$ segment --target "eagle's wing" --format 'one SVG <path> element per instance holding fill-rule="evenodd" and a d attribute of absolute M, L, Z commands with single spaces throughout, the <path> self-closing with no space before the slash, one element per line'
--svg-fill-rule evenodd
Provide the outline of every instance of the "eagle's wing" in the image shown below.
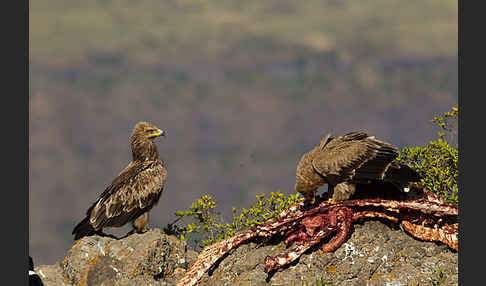
<path fill-rule="evenodd" d="M 363 132 L 353 132 L 342 136 L 336 137 L 329 141 L 316 156 L 312 162 L 313 168 L 326 179 L 329 183 L 334 185 L 352 179 L 365 179 L 382 178 L 386 169 L 389 165 L 398 155 L 398 150 L 390 144 L 377 140 Z"/>
<path fill-rule="evenodd" d="M 145 212 L 158 202 L 164 186 L 166 175 L 167 174 L 162 162 L 158 160 L 156 161 L 148 161 L 141 163 L 137 163 L 131 162 L 105 190 L 87 212 L 90 223 L 95 229 L 112 226 L 121 226 L 134 219 Z"/>

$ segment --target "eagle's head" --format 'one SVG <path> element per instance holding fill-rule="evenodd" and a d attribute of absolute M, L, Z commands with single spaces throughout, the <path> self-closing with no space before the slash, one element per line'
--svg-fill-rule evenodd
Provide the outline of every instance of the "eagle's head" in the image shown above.
<path fill-rule="evenodd" d="M 153 139 L 156 137 L 161 136 L 165 136 L 166 132 L 160 129 L 154 125 L 148 122 L 138 122 L 135 127 L 132 133 L 132 134 L 131 138 L 133 142 L 134 139 Z"/>
<path fill-rule="evenodd" d="M 159 136 L 165 136 L 166 132 L 160 129 L 154 125 L 150 123 L 142 121 L 136 124 L 133 130 L 131 137 L 131 143 L 133 158 L 135 160 L 145 160 L 148 158 L 152 159 L 158 156 L 155 144 L 153 143 L 153 139 Z"/>

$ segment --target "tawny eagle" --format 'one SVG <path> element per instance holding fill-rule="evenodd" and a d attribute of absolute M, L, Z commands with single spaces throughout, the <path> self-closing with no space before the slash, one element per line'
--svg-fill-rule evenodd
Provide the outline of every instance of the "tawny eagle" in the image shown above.
<path fill-rule="evenodd" d="M 368 184 L 374 182 L 388 182 L 397 187 L 403 189 L 412 181 L 420 181 L 420 175 L 406 165 L 399 163 L 395 160 L 399 154 L 399 150 L 391 144 L 378 140 L 373 136 L 369 136 L 364 132 L 352 132 L 345 135 L 333 137 L 329 134 L 322 139 L 319 145 L 303 155 L 297 166 L 295 189 L 304 196 L 306 203 L 315 204 L 315 196 L 317 189 L 325 184 L 328 184 L 328 191 L 334 201 L 347 200 L 352 196 L 356 189 L 356 184 Z"/>
<path fill-rule="evenodd" d="M 145 233 L 149 218 L 148 213 L 157 203 L 161 195 L 166 180 L 167 172 L 164 162 L 160 159 L 156 146 L 153 141 L 157 136 L 165 136 L 165 132 L 152 124 L 145 122 L 139 122 L 135 126 L 131 135 L 131 140 L 132 160 L 121 172 L 104 191 L 86 212 L 86 218 L 81 221 L 73 230 L 74 240 L 101 232 L 104 227 L 120 227 L 124 225 L 128 222 L 132 222 L 133 231 L 139 233 Z"/>

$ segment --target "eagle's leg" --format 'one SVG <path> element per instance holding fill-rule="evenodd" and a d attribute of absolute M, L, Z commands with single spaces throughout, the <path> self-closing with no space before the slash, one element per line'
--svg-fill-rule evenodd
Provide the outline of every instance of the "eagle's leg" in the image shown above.
<path fill-rule="evenodd" d="M 354 193 L 356 189 L 356 188 L 355 184 L 350 183 L 346 182 L 342 182 L 333 187 L 334 192 L 332 194 L 332 200 L 335 201 L 341 201 L 348 200 Z"/>
<path fill-rule="evenodd" d="M 305 202 L 308 204 L 306 205 L 311 205 L 315 204 L 316 198 L 316 190 L 310 190 L 312 191 L 302 192 L 300 193 L 304 196 Z"/>
<path fill-rule="evenodd" d="M 138 233 L 144 233 L 148 230 L 147 227 L 149 219 L 149 216 L 148 211 L 147 211 L 134 220 L 132 222 L 133 227 L 135 232 Z"/>
<path fill-rule="evenodd" d="M 328 203 L 335 203 L 334 196 L 334 185 L 330 184 L 328 184 L 328 189 L 327 191 L 329 195 Z"/>

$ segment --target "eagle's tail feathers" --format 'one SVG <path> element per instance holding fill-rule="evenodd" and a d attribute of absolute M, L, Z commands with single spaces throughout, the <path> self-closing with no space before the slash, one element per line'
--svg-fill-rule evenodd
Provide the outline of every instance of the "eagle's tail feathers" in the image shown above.
<path fill-rule="evenodd" d="M 73 230 L 72 234 L 75 234 L 74 240 L 77 240 L 85 236 L 87 236 L 95 234 L 96 232 L 89 222 L 89 217 L 87 217 L 84 219 L 79 223 L 76 226 Z"/>
<path fill-rule="evenodd" d="M 417 182 L 421 180 L 421 178 L 420 174 L 408 166 L 403 164 L 392 164 L 385 174 L 384 180 L 386 181 L 407 182 Z"/>

